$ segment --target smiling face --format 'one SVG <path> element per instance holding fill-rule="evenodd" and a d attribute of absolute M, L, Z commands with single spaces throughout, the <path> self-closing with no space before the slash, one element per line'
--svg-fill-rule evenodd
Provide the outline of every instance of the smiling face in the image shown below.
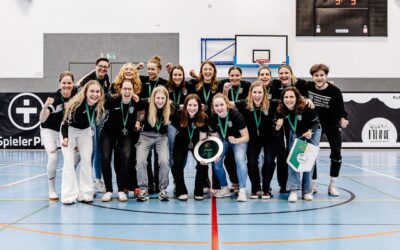
<path fill-rule="evenodd" d="M 129 80 L 133 78 L 135 69 L 133 65 L 132 64 L 128 64 L 124 67 L 123 71 L 124 79 L 129 79 Z"/>
<path fill-rule="evenodd" d="M 258 86 L 253 88 L 251 93 L 252 95 L 253 101 L 255 105 L 255 106 L 260 107 L 263 100 L 264 94 L 264 88 L 262 86 Z"/>
<path fill-rule="evenodd" d="M 292 75 L 291 71 L 287 68 L 283 67 L 278 71 L 280 81 L 281 81 L 284 86 L 289 86 L 291 85 Z"/>
<path fill-rule="evenodd" d="M 264 83 L 264 85 L 268 85 L 270 80 L 271 80 L 271 72 L 267 69 L 261 69 L 259 72 L 258 79 Z"/>
<path fill-rule="evenodd" d="M 61 80 L 59 86 L 61 90 L 63 97 L 68 98 L 72 95 L 71 94 L 73 87 L 74 84 L 71 76 L 64 76 Z"/>
<path fill-rule="evenodd" d="M 94 105 L 100 100 L 101 96 L 101 87 L 97 84 L 93 84 L 89 86 L 86 93 L 86 99 L 88 103 L 89 106 L 93 106 Z"/>
<path fill-rule="evenodd" d="M 285 106 L 290 110 L 294 110 L 295 105 L 297 100 L 294 91 L 290 90 L 289 90 L 287 91 L 286 91 L 283 97 L 283 101 Z"/>
<path fill-rule="evenodd" d="M 150 79 L 151 80 L 156 80 L 160 72 L 160 70 L 157 65 L 156 63 L 151 63 L 151 62 L 147 64 L 147 72 Z"/>
<path fill-rule="evenodd" d="M 106 74 L 107 74 L 109 66 L 109 63 L 106 61 L 99 61 L 96 66 L 96 74 L 98 78 L 103 79 Z"/>
<path fill-rule="evenodd" d="M 242 75 L 240 71 L 238 69 L 234 69 L 229 72 L 229 78 L 230 82 L 232 82 L 234 86 L 235 86 L 239 85 Z"/>
<path fill-rule="evenodd" d="M 215 71 L 213 67 L 210 64 L 206 63 L 202 66 L 201 73 L 203 77 L 205 83 L 211 83 L 212 80 L 215 73 Z"/>
<path fill-rule="evenodd" d="M 162 109 L 166 103 L 167 99 L 165 95 L 160 91 L 155 94 L 155 104 L 157 108 L 158 109 Z"/>
<path fill-rule="evenodd" d="M 133 85 L 131 81 L 129 80 L 125 80 L 122 84 L 121 91 L 122 101 L 125 103 L 129 103 L 131 101 L 133 94 Z"/>
<path fill-rule="evenodd" d="M 316 88 L 319 89 L 323 89 L 327 87 L 328 85 L 327 81 L 327 77 L 326 73 L 322 70 L 318 70 L 317 72 L 313 73 L 312 78 L 316 85 Z"/>
<path fill-rule="evenodd" d="M 215 112 L 219 117 L 224 118 L 226 117 L 227 113 L 227 105 L 224 99 L 222 98 L 215 98 L 213 102 L 213 107 Z"/>
<path fill-rule="evenodd" d="M 191 119 L 192 118 L 196 115 L 197 111 L 198 113 L 199 108 L 198 101 L 197 103 L 196 99 L 192 99 L 188 101 L 186 108 L 188 113 Z"/>
<path fill-rule="evenodd" d="M 172 79 L 174 83 L 175 86 L 180 86 L 182 82 L 183 78 L 183 71 L 179 69 L 175 68 L 172 73 Z"/>

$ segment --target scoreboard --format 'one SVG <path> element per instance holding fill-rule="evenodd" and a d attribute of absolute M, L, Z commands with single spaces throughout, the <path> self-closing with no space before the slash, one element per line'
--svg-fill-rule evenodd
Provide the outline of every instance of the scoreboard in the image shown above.
<path fill-rule="evenodd" d="M 296 35 L 299 36 L 387 36 L 387 0 L 297 0 L 296 5 Z"/>

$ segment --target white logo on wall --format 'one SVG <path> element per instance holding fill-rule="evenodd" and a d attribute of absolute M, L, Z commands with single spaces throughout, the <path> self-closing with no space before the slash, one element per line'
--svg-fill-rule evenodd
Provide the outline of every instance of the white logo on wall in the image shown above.
<path fill-rule="evenodd" d="M 39 97 L 34 94 L 30 93 L 22 93 L 15 96 L 11 101 L 8 108 L 8 115 L 11 122 L 14 126 L 22 130 L 31 130 L 36 128 L 40 124 L 39 117 L 39 113 L 43 105 L 42 101 Z"/>
<path fill-rule="evenodd" d="M 368 121 L 364 126 L 362 130 L 362 141 L 365 142 L 373 144 L 381 144 L 396 143 L 397 137 L 397 132 L 396 128 L 393 123 L 389 120 L 388 119 L 379 117 L 380 118 L 374 118 Z"/>

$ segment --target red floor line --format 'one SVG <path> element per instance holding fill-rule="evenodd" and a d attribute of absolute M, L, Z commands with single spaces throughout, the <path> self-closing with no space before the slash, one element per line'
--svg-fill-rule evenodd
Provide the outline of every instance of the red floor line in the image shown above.
<path fill-rule="evenodd" d="M 218 230 L 217 211 L 216 197 L 212 197 L 211 206 L 212 204 L 211 218 L 211 222 L 212 228 L 211 232 L 212 242 L 212 250 L 217 250 L 219 249 Z"/>

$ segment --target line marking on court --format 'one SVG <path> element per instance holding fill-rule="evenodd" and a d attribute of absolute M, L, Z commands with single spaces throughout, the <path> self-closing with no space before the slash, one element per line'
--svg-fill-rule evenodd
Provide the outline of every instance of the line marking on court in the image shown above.
<path fill-rule="evenodd" d="M 16 163 L 4 166 L 0 166 L 0 170 L 1 169 L 12 167 L 18 166 L 26 164 L 31 165 L 27 163 L 31 163 L 47 159 L 47 157 L 45 158 L 41 158 L 33 160 L 29 160 L 24 162 Z"/>
<path fill-rule="evenodd" d="M 398 178 L 388 175 L 382 173 L 367 169 L 367 168 L 360 167 L 356 165 L 347 163 L 345 163 L 343 164 L 354 168 L 355 168 L 363 170 L 367 172 L 374 173 L 374 174 L 389 178 L 390 179 L 392 179 L 400 182 L 400 178 Z"/>
<path fill-rule="evenodd" d="M 13 227 L 13 224 L 15 224 L 35 214 L 49 207 L 52 204 L 48 204 L 44 206 L 36 210 L 35 210 L 27 215 L 26 215 L 19 219 L 9 224 L 0 224 L 0 226 L 3 228 L 0 228 L 0 232 L 3 231 L 8 228 Z"/>
<path fill-rule="evenodd" d="M 213 197 L 211 199 L 211 226 L 212 250 L 218 250 L 219 248 L 218 229 L 218 219 L 216 199 L 217 198 Z"/>
<path fill-rule="evenodd" d="M 343 177 L 358 184 L 369 188 L 385 195 L 396 199 L 400 201 L 400 198 L 393 195 L 385 192 L 376 188 L 361 182 L 353 179 L 354 178 L 351 178 L 345 175 L 343 175 Z"/>
<path fill-rule="evenodd" d="M 17 227 L 13 225 L 1 224 L 0 225 L 1 226 L 20 231 L 49 235 L 53 235 L 57 236 L 68 237 L 83 239 L 90 239 L 108 241 L 130 242 L 135 243 L 145 243 L 168 244 L 178 244 L 182 245 L 185 244 L 192 245 L 209 244 L 209 242 L 199 241 L 179 241 L 157 240 L 143 240 L 139 239 L 117 238 L 109 237 L 93 236 L 89 236 L 72 234 L 60 233 L 55 232 L 38 230 L 27 228 Z"/>
<path fill-rule="evenodd" d="M 43 176 L 47 176 L 47 172 L 42 174 L 41 174 L 27 178 L 11 183 L 4 185 L 0 186 L 0 189 L 9 187 L 25 182 L 38 178 Z M 63 169 L 61 168 L 60 168 L 56 170 L 57 172 Z"/>
<path fill-rule="evenodd" d="M 233 242 L 222 242 L 222 244 L 233 245 L 245 245 L 266 244 L 272 244 L 291 243 L 312 242 L 329 241 L 338 240 L 353 239 L 362 238 L 385 235 L 394 234 L 400 233 L 400 230 L 392 230 L 394 231 L 381 232 L 365 234 L 358 235 L 342 236 L 337 237 L 317 238 L 304 239 L 292 240 L 277 240 L 259 241 L 255 241 Z"/>

